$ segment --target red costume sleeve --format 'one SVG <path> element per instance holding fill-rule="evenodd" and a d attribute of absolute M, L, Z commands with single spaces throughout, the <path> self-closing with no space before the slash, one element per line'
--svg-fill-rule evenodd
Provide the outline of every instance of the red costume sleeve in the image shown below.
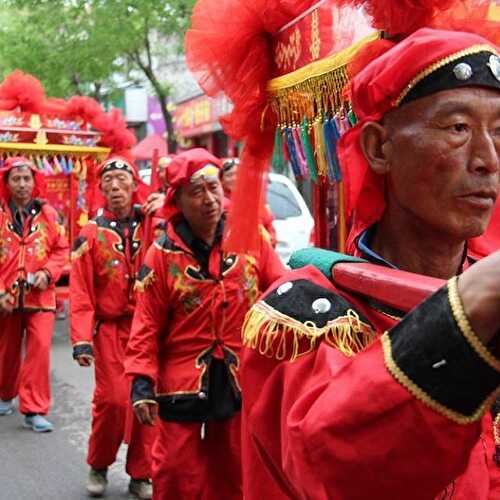
<path fill-rule="evenodd" d="M 488 481 L 487 458 L 479 438 L 484 414 L 500 387 L 500 364 L 468 330 L 459 328 L 451 285 L 440 290 L 367 348 L 355 354 L 366 341 L 370 326 L 364 316 L 373 316 L 369 309 L 354 306 L 338 295 L 328 281 L 315 274 L 315 284 L 309 280 L 311 272 L 301 271 L 264 297 L 248 315 L 244 335 L 247 347 L 242 366 L 246 439 L 250 452 L 244 460 L 250 467 L 257 459 L 285 495 L 292 498 L 357 500 L 363 498 L 381 499 L 431 500 L 452 484 L 468 467 L 474 455 L 482 466 L 470 472 L 467 481 L 471 484 Z M 257 498 L 250 486 L 248 498 Z"/>
<path fill-rule="evenodd" d="M 261 244 L 259 266 L 259 287 L 262 292 L 268 289 L 270 285 L 284 275 L 287 270 L 283 263 L 281 261 L 268 238 L 265 234 L 261 234 Z"/>
<path fill-rule="evenodd" d="M 49 252 L 49 258 L 44 267 L 45 270 L 50 274 L 51 282 L 54 283 L 59 279 L 64 268 L 68 260 L 68 253 L 69 245 L 65 233 L 64 227 L 58 222 L 57 213 L 53 208 L 48 205 L 43 205 L 43 210 L 55 234 L 55 240 Z"/>
<path fill-rule="evenodd" d="M 95 323 L 95 301 L 94 278 L 93 248 L 96 234 L 96 227 L 94 223 L 90 223 L 83 228 L 74 243 L 73 250 L 71 256 L 70 289 L 70 336 L 72 344 L 76 345 L 84 343 L 92 343 L 93 334 Z"/>
<path fill-rule="evenodd" d="M 145 262 L 141 269 L 135 286 L 137 294 L 137 300 L 130 337 L 127 346 L 126 365 L 126 373 L 133 379 L 138 376 L 148 377 L 153 382 L 157 381 L 158 355 L 158 337 L 166 327 L 168 311 L 168 290 L 166 284 L 166 278 L 168 271 L 165 261 L 165 253 L 155 242 L 149 249 L 146 255 Z M 162 314 L 157 313 L 162 310 Z"/>
<path fill-rule="evenodd" d="M 0 206 L 0 227 L 4 227 L 4 226 L 6 223 L 6 217 L 5 213 Z M 2 273 L 0 272 L 0 294 L 5 293 L 6 289 L 5 287 L 5 283 L 1 276 Z"/>

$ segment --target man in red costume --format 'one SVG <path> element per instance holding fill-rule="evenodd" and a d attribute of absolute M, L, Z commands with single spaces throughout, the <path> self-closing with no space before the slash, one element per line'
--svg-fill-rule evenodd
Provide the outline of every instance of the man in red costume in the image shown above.
<path fill-rule="evenodd" d="M 114 462 L 120 444 L 124 441 L 128 443 L 126 470 L 131 477 L 129 490 L 139 498 L 151 498 L 152 488 L 149 479 L 151 475 L 150 450 L 154 437 L 153 429 L 142 426 L 133 415 L 129 404 L 130 384 L 125 377 L 124 366 L 125 348 L 129 337 L 135 301 L 133 284 L 145 250 L 143 244 L 146 239 L 143 212 L 133 204 L 138 180 L 134 166 L 121 157 L 113 157 L 102 164 L 99 169 L 100 189 L 105 199 L 106 208 L 98 213 L 97 217 L 84 227 L 74 244 L 70 283 L 71 339 L 73 346 L 73 356 L 80 366 L 91 366 L 94 362 L 96 384 L 93 400 L 93 416 L 87 461 L 91 468 L 87 488 L 90 495 L 97 496 L 103 495 L 107 484 L 106 474 L 108 467 Z"/>
<path fill-rule="evenodd" d="M 219 177 L 220 161 L 204 149 L 194 149 L 177 156 L 168 167 L 167 174 L 170 188 L 166 203 L 177 208 L 177 214 L 168 221 L 167 234 L 150 248 L 136 286 L 140 291 L 127 353 L 127 372 L 133 380 L 132 398 L 136 414 L 146 424 L 152 424 L 159 412 L 159 433 L 153 448 L 153 487 L 155 499 L 173 498 L 186 500 L 223 498 L 227 500 L 241 498 L 240 417 L 241 398 L 238 378 L 241 328 L 245 314 L 263 289 L 284 272 L 284 268 L 268 242 L 262 236 L 260 250 L 256 255 L 238 255 L 225 253 L 221 247 L 225 218 L 222 207 L 223 192 Z"/>
<path fill-rule="evenodd" d="M 58 279 L 68 258 L 68 243 L 64 234 L 64 229 L 58 222 L 57 212 L 42 199 L 44 188 L 43 176 L 26 157 L 8 158 L 0 173 L 0 416 L 13 413 L 13 399 L 19 395 L 19 411 L 25 415 L 24 425 L 38 432 L 51 432 L 54 426 L 43 416 L 48 413 L 50 404 L 50 382 L 49 377 L 50 349 L 55 317 L 55 283 Z M 25 340 L 24 360 L 21 359 L 23 336 Z"/>
<path fill-rule="evenodd" d="M 500 497 L 500 470 L 494 462 L 490 407 L 500 390 L 500 316 L 497 309 L 500 296 L 499 252 L 476 263 L 468 241 L 486 231 L 499 189 L 500 153 L 500 61 L 498 47 L 478 35 L 422 28 L 370 63 L 352 81 L 352 105 L 360 123 L 342 138 L 338 153 L 351 182 L 350 198 L 354 218 L 348 251 L 372 263 L 439 279 L 436 293 L 409 312 L 387 307 L 376 295 L 348 293 L 332 284 L 333 253 L 319 253 L 310 259 L 311 265 L 293 271 L 274 286 L 249 314 L 243 331 L 247 347 L 242 368 L 245 425 L 243 470 L 246 498 L 377 499 L 431 500 L 438 497 L 459 500 L 492 500 Z M 393 295 L 405 296 L 412 287 L 411 281 L 402 286 L 394 283 Z M 425 279 L 415 275 L 414 282 Z"/>

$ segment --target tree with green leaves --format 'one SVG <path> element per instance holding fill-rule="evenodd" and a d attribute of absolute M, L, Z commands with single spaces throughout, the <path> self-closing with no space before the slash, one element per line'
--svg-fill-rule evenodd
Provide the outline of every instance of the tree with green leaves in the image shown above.
<path fill-rule="evenodd" d="M 182 53 L 183 39 L 195 0 L 169 0 L 165 2 L 153 0 L 3 0 L 4 7 L 0 14 L 0 69 L 4 75 L 16 68 L 33 74 L 41 80 L 49 96 L 66 97 L 74 93 L 90 95 L 100 100 L 104 89 L 113 90 L 119 81 L 146 80 L 160 102 L 168 135 L 169 151 L 175 151 L 176 145 L 172 116 L 166 104 L 172 88 L 160 75 L 162 66 L 175 59 Z"/>

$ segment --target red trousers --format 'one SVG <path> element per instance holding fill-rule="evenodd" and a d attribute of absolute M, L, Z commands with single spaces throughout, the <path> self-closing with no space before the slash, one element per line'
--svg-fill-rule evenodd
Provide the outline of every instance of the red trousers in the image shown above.
<path fill-rule="evenodd" d="M 205 439 L 201 439 L 201 424 L 158 421 L 159 430 L 153 449 L 153 500 L 239 500 L 243 499 L 241 481 L 240 414 L 228 420 L 206 424 Z"/>
<path fill-rule="evenodd" d="M 19 395 L 19 411 L 25 414 L 29 413 L 48 414 L 51 396 L 49 375 L 50 367 L 50 351 L 55 317 L 53 312 L 15 312 L 11 314 L 0 315 L 0 399 L 7 401 Z M 23 338 L 25 338 L 25 351 L 24 358 L 22 358 L 22 350 Z"/>
<path fill-rule="evenodd" d="M 124 361 L 126 344 L 129 336 L 131 324 L 131 318 L 123 318 L 116 320 L 99 322 L 94 339 L 95 373 L 95 388 L 92 407 L 92 424 L 87 461 L 90 466 L 95 469 L 105 469 L 115 461 L 118 450 L 122 442 L 128 443 L 126 471 L 133 478 L 140 479 L 151 478 L 151 449 L 156 433 L 156 428 L 142 425 L 134 415 L 130 401 L 130 383 L 124 372 Z"/>

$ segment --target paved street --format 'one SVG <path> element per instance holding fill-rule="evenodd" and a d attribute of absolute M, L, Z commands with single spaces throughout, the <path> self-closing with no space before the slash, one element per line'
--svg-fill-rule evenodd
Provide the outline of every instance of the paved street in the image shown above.
<path fill-rule="evenodd" d="M 85 460 L 88 435 L 90 424 L 90 402 L 93 385 L 93 370 L 78 367 L 71 357 L 71 350 L 67 336 L 67 326 L 65 321 L 58 321 L 52 354 L 52 369 L 53 407 L 50 417 L 56 428 L 55 432 L 41 435 L 22 427 L 22 416 L 18 413 L 0 418 L 0 500 L 67 500 L 88 498 L 85 492 L 85 482 L 88 469 Z M 128 477 L 124 472 L 122 447 L 119 460 L 108 472 L 109 486 L 106 499 L 126 499 L 131 497 L 127 494 Z"/>

